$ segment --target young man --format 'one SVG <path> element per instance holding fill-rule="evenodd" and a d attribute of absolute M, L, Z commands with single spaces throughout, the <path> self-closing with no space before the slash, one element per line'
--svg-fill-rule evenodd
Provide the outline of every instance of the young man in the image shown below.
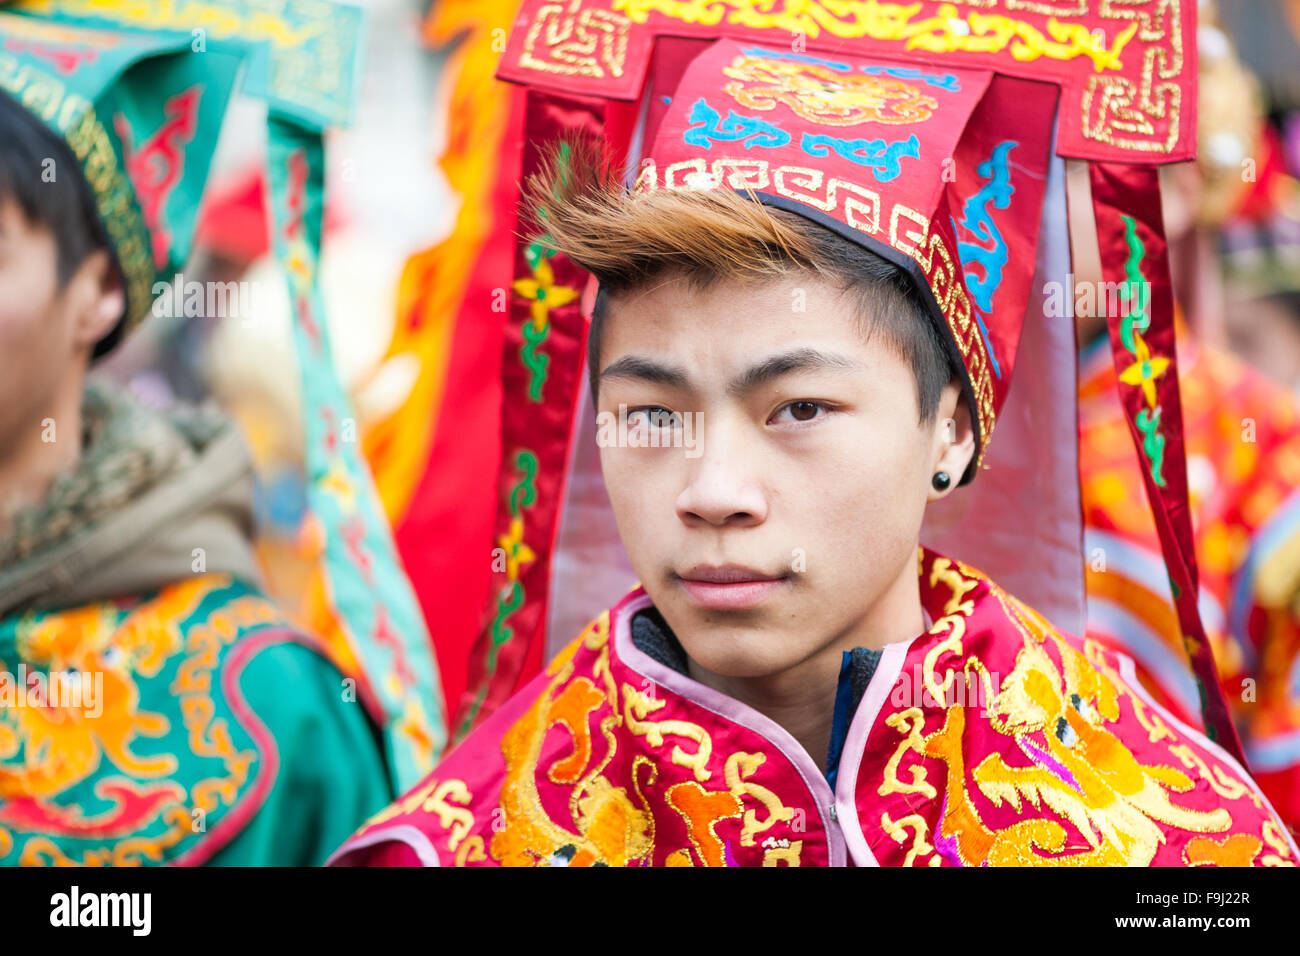
<path fill-rule="evenodd" d="M 605 425 L 599 460 L 620 537 L 640 583 L 465 739 L 422 784 L 371 821 L 333 858 L 340 865 L 1104 865 L 1295 864 L 1300 855 L 1248 776 L 1227 753 L 1154 706 L 1133 679 L 1130 661 L 1060 631 L 974 568 L 917 543 L 926 508 L 972 479 L 1006 395 L 1032 264 L 1049 145 L 1045 137 L 999 138 L 1006 116 L 1052 108 L 1032 83 L 959 71 L 921 76 L 847 54 L 830 59 L 725 41 L 697 48 L 662 110 L 632 191 L 579 154 L 553 164 L 531 191 L 550 245 L 600 282 L 587 347 L 594 403 Z M 922 164 L 908 172 L 900 158 L 913 155 L 957 158 L 953 189 Z M 950 272 L 958 225 L 988 243 L 961 255 L 986 271 Z M 906 126 L 891 158 L 881 127 Z"/>
<path fill-rule="evenodd" d="M 252 548 L 253 478 L 249 456 L 232 423 L 210 409 L 150 411 L 110 382 L 87 377 L 91 364 L 148 313 L 153 275 L 179 267 L 234 74 L 232 61 L 214 52 L 198 56 L 183 43 L 56 28 L 3 14 L 6 43 L 0 67 L 0 865 L 103 865 L 154 864 L 313 865 L 392 795 L 376 730 L 346 676 L 262 594 Z"/>

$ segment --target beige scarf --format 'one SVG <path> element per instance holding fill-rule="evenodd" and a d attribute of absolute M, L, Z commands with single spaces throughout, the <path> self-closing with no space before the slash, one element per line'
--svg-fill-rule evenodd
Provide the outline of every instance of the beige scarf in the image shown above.
<path fill-rule="evenodd" d="M 106 516 L 193 462 L 196 456 L 187 434 L 210 437 L 220 425 L 220 418 L 208 409 L 177 409 L 165 415 L 144 406 L 126 392 L 105 381 L 91 380 L 85 388 L 82 406 L 82 452 L 74 467 L 58 476 L 40 502 L 20 508 L 0 524 L 0 568 L 9 567 L 62 542 L 83 529 L 92 527 Z"/>

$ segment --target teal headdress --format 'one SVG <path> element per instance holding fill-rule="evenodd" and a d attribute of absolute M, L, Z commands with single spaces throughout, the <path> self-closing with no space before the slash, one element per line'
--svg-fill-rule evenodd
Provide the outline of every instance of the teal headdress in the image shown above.
<path fill-rule="evenodd" d="M 131 327 L 149 314 L 155 282 L 170 278 L 189 255 L 200 199 L 240 57 L 228 51 L 215 51 L 204 57 L 193 55 L 189 38 L 130 34 L 80 28 L 0 10 L 0 89 L 41 121 L 68 146 L 84 178 L 123 275 L 127 302 L 123 323 Z"/>

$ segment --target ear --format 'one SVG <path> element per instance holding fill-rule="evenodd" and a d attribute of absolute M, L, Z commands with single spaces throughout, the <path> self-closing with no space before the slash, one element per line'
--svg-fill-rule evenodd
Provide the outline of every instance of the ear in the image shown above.
<path fill-rule="evenodd" d="M 975 453 L 975 438 L 971 414 L 959 385 L 955 380 L 946 385 L 941 395 L 938 412 L 932 434 L 932 465 L 927 480 L 940 471 L 947 472 L 952 479 L 947 489 L 937 491 L 931 483 L 927 490 L 927 501 L 936 501 L 947 496 L 955 489 Z"/>
<path fill-rule="evenodd" d="M 110 333 L 123 316 L 126 308 L 125 293 L 121 277 L 109 251 L 101 248 L 93 251 L 85 258 L 69 282 L 67 288 L 68 301 L 73 311 L 75 345 L 89 349 Z"/>

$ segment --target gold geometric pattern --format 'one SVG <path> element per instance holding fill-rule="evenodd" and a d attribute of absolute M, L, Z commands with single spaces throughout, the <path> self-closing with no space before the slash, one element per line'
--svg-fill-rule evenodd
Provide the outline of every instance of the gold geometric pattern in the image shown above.
<path fill-rule="evenodd" d="M 621 77 L 625 63 L 630 22 L 627 18 L 609 11 L 590 7 L 584 8 L 582 0 L 571 0 L 567 7 L 556 2 L 539 7 L 536 18 L 527 31 L 518 65 L 547 72 L 601 78 L 606 76 Z"/>
<path fill-rule="evenodd" d="M 1083 95 L 1081 122 L 1085 137 L 1125 148 L 1148 152 L 1169 153 L 1178 141 L 1181 113 L 1181 90 L 1177 82 L 1184 68 L 1179 0 L 1103 0 L 1100 13 L 1104 16 L 1138 20 L 1138 37 L 1143 43 L 1143 61 L 1140 86 L 1121 76 L 1092 76 Z M 1155 119 L 1167 121 L 1163 136 Z"/>
<path fill-rule="evenodd" d="M 977 66 L 993 53 L 1009 66 L 1046 59 L 1069 65 L 1071 76 L 1062 83 L 1080 97 L 1079 130 L 1084 139 L 1142 153 L 1168 154 L 1177 146 L 1181 130 L 1181 86 L 1189 61 L 1184 57 L 1180 0 L 970 0 L 962 4 L 929 2 L 904 4 L 857 0 L 572 0 L 540 5 L 527 29 L 518 67 L 564 75 L 615 78 L 623 76 L 629 31 L 633 23 L 655 33 L 721 37 L 736 34 L 736 29 L 767 30 L 784 45 L 793 31 L 813 40 L 825 36 L 844 49 L 844 40 L 870 39 L 887 52 L 922 51 L 927 54 L 954 54 L 954 65 L 967 53 L 983 58 L 970 63 Z M 1135 79 L 1130 64 L 1141 56 L 1141 69 Z M 1047 20 L 1028 20 L 1026 14 Z"/>

